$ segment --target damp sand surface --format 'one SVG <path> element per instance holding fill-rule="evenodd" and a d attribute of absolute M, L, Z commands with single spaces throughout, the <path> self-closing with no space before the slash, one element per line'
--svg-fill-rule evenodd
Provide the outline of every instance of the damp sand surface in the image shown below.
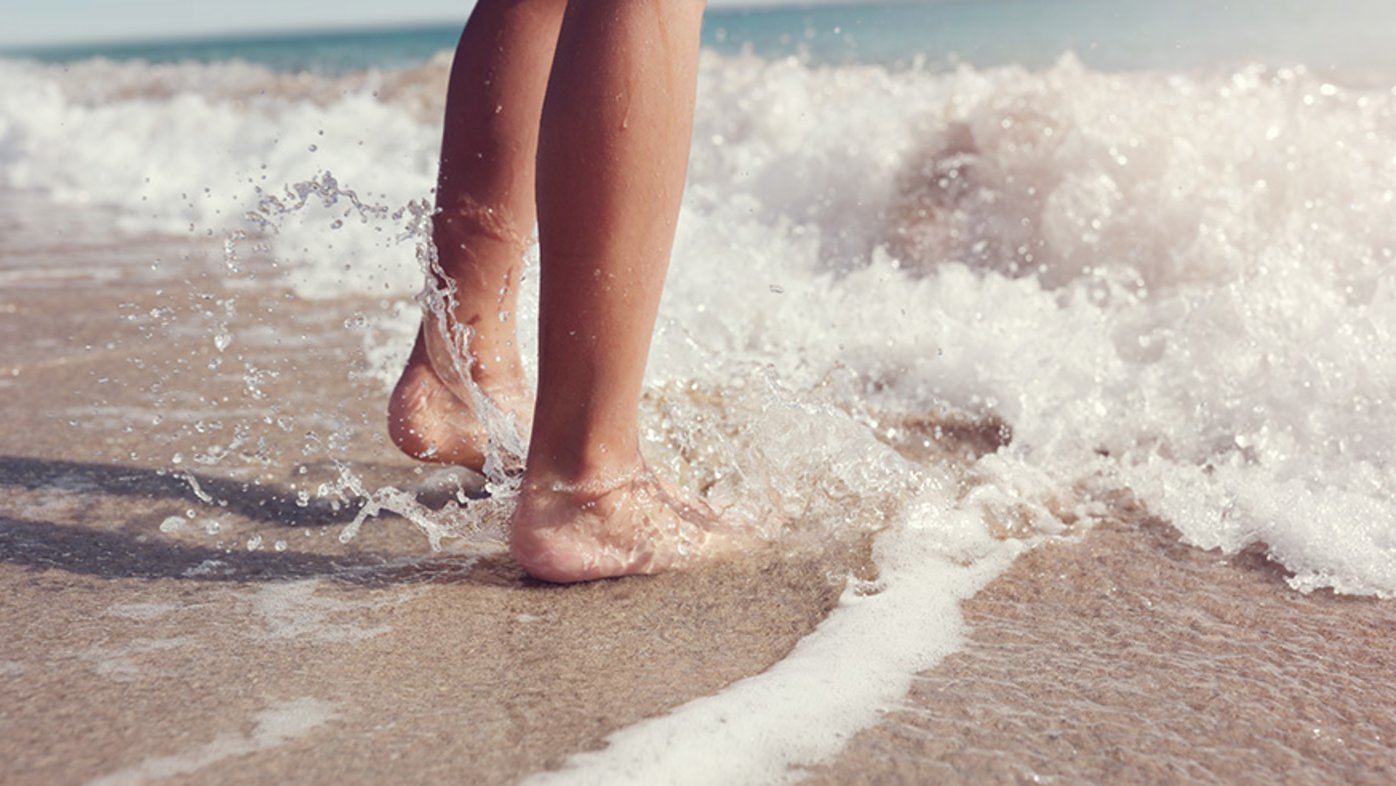
<path fill-rule="evenodd" d="M 760 557 L 691 574 L 558 587 L 531 582 L 499 552 L 430 553 L 421 534 L 400 518 L 375 519 L 349 544 L 337 538 L 353 508 L 297 503 L 296 492 L 333 477 L 334 469 L 304 450 L 307 429 L 342 441 L 338 455 L 370 484 L 420 485 L 427 476 L 381 440 L 381 386 L 355 373 L 356 337 L 343 327 L 361 305 L 350 299 L 306 302 L 272 285 L 239 289 L 236 308 L 262 325 L 221 351 L 210 339 L 229 293 L 217 280 L 217 257 L 200 243 L 156 237 L 106 241 L 77 225 L 59 233 L 7 232 L 0 251 L 3 419 L 0 452 L 0 780 L 7 784 L 513 782 L 604 745 L 606 735 L 760 672 L 777 662 L 837 604 L 843 574 L 866 568 L 859 552 L 781 560 Z M 1103 522 L 1077 539 L 1038 547 L 965 604 L 968 645 L 916 680 L 910 694 L 834 759 L 803 774 L 818 783 L 1274 783 L 1387 783 L 1396 777 L 1396 661 L 1388 644 L 1396 617 L 1390 603 L 1289 590 L 1283 573 L 1252 551 L 1230 559 L 1181 545 L 1170 527 L 1121 500 Z M 194 461 L 213 423 L 300 414 L 295 430 L 260 429 L 243 449 L 278 458 L 236 473 Z M 192 424 L 175 431 L 145 425 L 156 415 Z M 208 367 L 221 353 L 238 374 Z"/>
<path fill-rule="evenodd" d="M 839 566 L 758 558 L 697 573 L 559 587 L 531 581 L 497 548 L 432 554 L 420 531 L 395 516 L 372 520 L 349 544 L 338 537 L 356 509 L 297 501 L 296 490 L 333 477 L 333 469 L 309 459 L 231 473 L 194 461 L 214 422 L 226 431 L 260 401 L 327 412 L 320 433 L 344 440 L 344 460 L 364 482 L 416 488 L 430 475 L 383 443 L 381 386 L 352 374 L 356 338 L 342 327 L 356 303 L 296 301 L 277 288 L 239 294 L 238 307 L 272 328 L 261 346 L 239 334 L 241 364 L 279 372 L 259 378 L 266 399 L 247 396 L 245 379 L 206 367 L 218 350 L 188 312 L 156 333 L 142 332 L 171 303 L 214 303 L 228 296 L 213 276 L 193 275 L 208 249 L 170 238 L 127 239 L 98 252 L 83 243 L 77 228 L 66 240 L 5 247 L 0 266 L 13 283 L 0 298 L 0 334 L 11 349 L 4 361 L 5 426 L 0 432 L 0 766 L 0 783 L 13 784 L 509 782 L 562 763 L 568 753 L 598 747 L 606 734 L 759 672 L 782 657 L 837 602 Z M 305 431 L 267 428 L 246 447 L 280 457 L 302 453 Z M 105 267 L 105 280 L 61 275 L 63 259 Z M 205 431 L 150 426 L 156 415 L 205 423 Z M 171 261 L 151 271 L 154 257 Z"/>
<path fill-rule="evenodd" d="M 856 736 L 837 760 L 813 771 L 810 784 L 938 783 L 1267 784 L 1388 784 L 1396 779 L 1396 653 L 1390 645 L 1396 614 L 1389 602 L 1317 592 L 1304 596 L 1286 587 L 1286 574 L 1254 549 L 1229 558 L 1180 544 L 1174 529 L 1123 502 L 1116 513 L 1076 543 L 1049 544 L 1029 553 L 963 606 L 971 632 L 966 647 L 919 677 L 901 706 L 890 709 L 878 726 Z"/>

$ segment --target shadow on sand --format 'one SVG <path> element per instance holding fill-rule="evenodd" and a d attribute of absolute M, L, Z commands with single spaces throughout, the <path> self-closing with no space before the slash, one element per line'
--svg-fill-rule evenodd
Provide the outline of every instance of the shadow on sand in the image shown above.
<path fill-rule="evenodd" d="M 404 557 L 360 552 L 341 556 L 298 552 L 232 551 L 177 543 L 142 532 L 95 529 L 0 514 L 0 562 L 41 569 L 56 569 L 103 578 L 170 579 L 236 582 L 255 582 L 318 578 L 365 585 L 456 582 L 493 585 L 529 583 L 507 557 L 433 556 Z M 144 498 L 153 502 L 188 501 L 193 492 L 185 476 L 125 466 L 7 456 L 0 458 L 0 487 Z M 226 510 L 250 519 L 288 527 L 308 527 L 348 523 L 356 513 L 357 505 L 341 505 L 338 510 L 321 499 L 302 505 L 286 490 L 191 474 L 207 494 L 226 503 Z M 443 492 L 418 499 L 430 507 L 445 503 Z"/>

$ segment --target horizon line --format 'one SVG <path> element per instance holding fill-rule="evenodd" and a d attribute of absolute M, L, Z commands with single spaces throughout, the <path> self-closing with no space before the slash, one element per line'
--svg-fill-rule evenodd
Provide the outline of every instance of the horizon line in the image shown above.
<path fill-rule="evenodd" d="M 116 34 L 113 38 L 99 34 L 75 38 L 45 40 L 31 43 L 13 43 L 0 41 L 0 56 L 53 53 L 68 49 L 104 46 L 141 46 L 220 42 L 229 40 L 290 38 L 307 35 L 348 34 L 375 31 L 407 31 L 450 26 L 464 26 L 469 11 L 456 18 L 424 18 L 414 21 L 356 22 L 334 25 L 253 26 L 216 31 L 192 31 L 188 33 L 156 34 L 152 36 Z M 979 1 L 971 0 L 737 0 L 708 7 L 708 13 L 786 11 L 886 6 L 924 5 Z"/>

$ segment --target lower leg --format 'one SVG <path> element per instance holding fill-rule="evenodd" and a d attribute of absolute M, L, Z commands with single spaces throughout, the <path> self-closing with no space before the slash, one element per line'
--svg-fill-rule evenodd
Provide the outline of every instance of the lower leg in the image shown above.
<path fill-rule="evenodd" d="M 429 283 L 434 291 L 450 295 L 436 298 L 441 313 L 426 313 L 414 349 L 390 402 L 389 425 L 395 444 L 415 457 L 482 468 L 487 430 L 479 415 L 477 395 L 482 394 L 507 414 L 526 422 L 531 404 L 519 356 L 513 321 L 523 254 L 534 219 L 534 166 L 540 113 L 565 0 L 479 0 L 463 32 L 453 64 L 448 92 L 433 237 L 438 261 Z M 469 358 L 453 351 L 453 335 L 468 336 Z"/>
<path fill-rule="evenodd" d="M 539 149 L 538 202 L 542 265 L 538 396 L 523 489 L 513 522 L 512 545 L 516 558 L 535 576 L 559 582 L 660 570 L 684 561 L 706 537 L 704 512 L 649 475 L 638 448 L 637 412 L 648 351 L 678 215 L 690 143 L 702 0 L 578 0 L 568 5 L 545 103 Z"/>

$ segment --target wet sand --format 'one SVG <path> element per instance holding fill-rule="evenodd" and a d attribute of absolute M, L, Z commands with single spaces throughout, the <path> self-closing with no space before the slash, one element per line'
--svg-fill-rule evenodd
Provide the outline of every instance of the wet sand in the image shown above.
<path fill-rule="evenodd" d="M 1396 610 L 1390 602 L 1318 592 L 1305 597 L 1287 588 L 1284 573 L 1255 550 L 1227 558 L 1180 544 L 1173 529 L 1122 502 L 1116 517 L 1096 526 L 1079 544 L 1049 544 L 1029 553 L 963 606 L 972 631 L 968 646 L 918 678 L 903 707 L 891 710 L 879 726 L 857 736 L 838 760 L 814 771 L 809 784 L 938 783 L 1276 784 L 1387 784 L 1396 782 Z"/>
<path fill-rule="evenodd" d="M 427 476 L 381 438 L 382 389 L 356 366 L 358 337 L 342 326 L 364 303 L 295 300 L 273 284 L 237 289 L 239 324 L 272 323 L 273 331 L 236 331 L 232 350 L 220 354 L 209 337 L 228 292 L 206 247 L 156 237 L 111 243 L 83 225 L 39 234 L 0 217 L 0 397 L 0 593 L 0 781 L 9 784 L 512 782 L 602 744 L 606 734 L 761 671 L 779 659 L 831 609 L 857 554 L 787 561 L 761 557 L 692 574 L 557 587 L 531 582 L 503 555 L 429 554 L 424 536 L 401 518 L 374 519 L 347 545 L 337 538 L 353 509 L 296 503 L 295 493 L 334 478 L 334 468 L 304 446 L 339 433 L 337 453 L 370 484 L 416 485 Z M 1396 658 L 1389 644 L 1396 622 L 1392 603 L 1288 591 L 1281 573 L 1254 552 L 1230 559 L 1182 546 L 1166 525 L 1119 500 L 1116 515 L 1076 542 L 1041 546 L 965 605 L 970 645 L 920 677 L 905 702 L 808 778 L 818 783 L 1199 783 L 1387 783 L 1396 778 Z M 221 420 L 225 444 L 236 422 L 253 423 L 236 473 L 194 461 L 213 438 L 193 425 Z M 169 471 L 178 453 L 212 503 Z M 192 259 L 150 270 L 151 258 Z"/>
<path fill-rule="evenodd" d="M 514 782 L 527 773 L 558 766 L 572 751 L 596 748 L 606 734 L 760 671 L 783 656 L 838 600 L 833 566 L 761 558 L 698 573 L 560 587 L 531 581 L 502 554 L 431 553 L 425 536 L 402 518 L 371 519 L 348 545 L 337 537 L 355 509 L 296 503 L 295 492 L 335 476 L 322 462 L 271 461 L 260 471 L 229 472 L 196 464 L 199 442 L 224 441 L 250 401 L 243 378 L 206 368 L 217 350 L 189 313 L 153 332 L 151 312 L 172 303 L 213 303 L 228 293 L 210 276 L 184 286 L 134 261 L 206 251 L 159 239 L 124 243 L 118 255 L 76 242 L 31 253 L 12 236 L 4 261 L 7 284 L 0 299 L 0 336 L 9 349 L 0 372 L 6 402 L 0 452 L 0 782 L 20 784 Z M 257 428 L 245 448 L 292 459 L 303 451 L 306 430 L 340 434 L 348 464 L 369 483 L 419 484 L 424 472 L 381 439 L 384 395 L 377 382 L 352 374 L 358 338 L 340 327 L 360 303 L 301 303 L 272 287 L 238 292 L 237 309 L 278 326 L 262 344 L 240 332 L 234 345 L 248 366 L 276 371 L 262 380 L 266 402 L 297 418 L 295 429 Z M 57 255 L 72 262 L 106 265 L 107 281 L 82 281 L 36 263 Z M 201 501 L 188 481 L 169 472 L 175 452 L 213 503 Z M 219 435 L 167 427 L 179 419 L 224 423 Z"/>

